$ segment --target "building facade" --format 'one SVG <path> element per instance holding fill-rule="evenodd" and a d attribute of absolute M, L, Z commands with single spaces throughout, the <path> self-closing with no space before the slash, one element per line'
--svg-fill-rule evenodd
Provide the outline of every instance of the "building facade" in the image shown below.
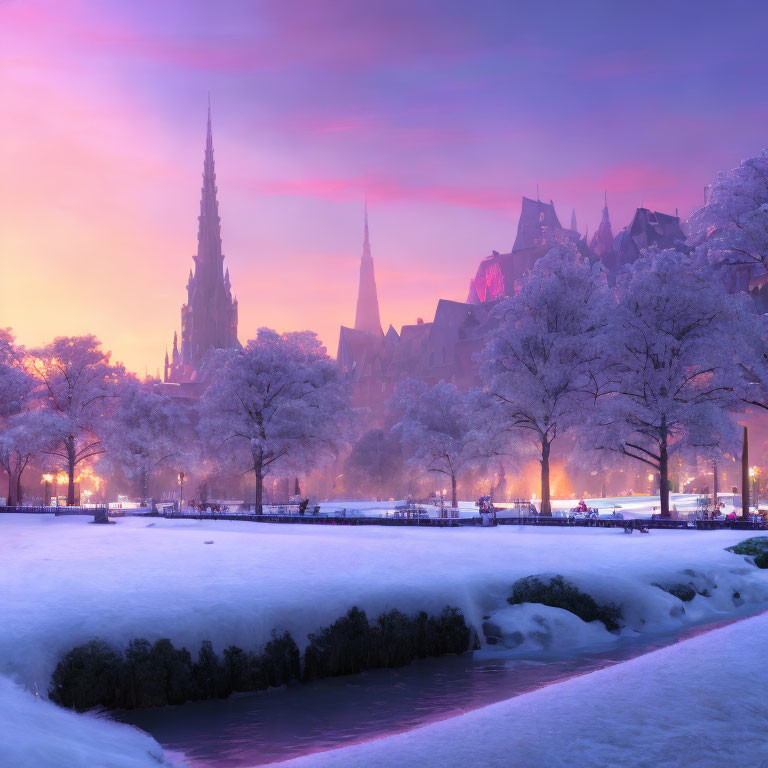
<path fill-rule="evenodd" d="M 387 402 L 401 379 L 411 377 L 433 384 L 443 380 L 465 389 L 479 383 L 478 358 L 495 320 L 492 310 L 501 299 L 515 295 L 525 274 L 555 245 L 573 245 L 583 256 L 603 264 L 607 281 L 612 285 L 625 265 L 634 262 L 647 247 L 667 248 L 684 247 L 685 238 L 678 217 L 638 208 L 630 224 L 614 238 L 607 203 L 603 209 L 601 223 L 591 242 L 577 231 L 575 211 L 571 217 L 571 229 L 561 225 L 553 204 L 524 197 L 515 241 L 508 253 L 494 252 L 482 260 L 470 284 L 466 303 L 439 299 L 433 319 L 427 323 L 419 318 L 414 325 L 403 325 L 399 333 L 390 325 L 385 335 L 381 328 L 366 214 L 355 327 L 340 328 L 337 363 L 352 388 L 354 406 L 370 408 L 373 424 L 383 421 Z"/>

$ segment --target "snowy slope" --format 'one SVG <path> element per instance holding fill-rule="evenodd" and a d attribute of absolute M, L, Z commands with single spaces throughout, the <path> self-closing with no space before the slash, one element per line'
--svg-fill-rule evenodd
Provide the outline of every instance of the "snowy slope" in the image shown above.
<path fill-rule="evenodd" d="M 5 768 L 156 768 L 169 765 L 159 744 L 140 730 L 91 715 L 79 715 L 34 697 L 31 693 L 5 679 L 0 677 L 0 764 Z"/>
<path fill-rule="evenodd" d="M 211 639 L 219 651 L 231 642 L 247 649 L 261 646 L 273 628 L 289 630 L 301 645 L 310 633 L 338 618 L 356 603 L 373 616 L 388 608 L 438 611 L 447 603 L 460 607 L 479 632 L 485 616 L 503 610 L 513 580 L 530 574 L 562 573 L 599 599 L 623 604 L 628 633 L 672 629 L 735 612 L 733 593 L 739 591 L 743 610 L 768 605 L 768 575 L 722 548 L 745 538 L 741 532 L 658 531 L 628 536 L 617 530 L 513 528 L 479 529 L 358 528 L 268 525 L 254 523 L 123 518 L 110 526 L 91 525 L 85 517 L 1 515 L 0 528 L 0 672 L 45 693 L 58 657 L 75 645 L 98 635 L 122 648 L 131 637 L 167 638 L 196 652 L 202 639 Z M 652 582 L 693 581 L 710 595 L 685 604 L 654 586 Z M 549 652 L 568 655 L 573 638 L 591 636 L 570 625 L 554 622 Z"/>
<path fill-rule="evenodd" d="M 768 701 L 765 696 L 768 674 L 765 659 L 765 640 L 768 635 L 768 615 L 746 620 L 621 664 L 416 730 L 363 744 L 281 763 L 287 768 L 423 768 L 430 765 L 445 768 L 604 768 L 610 766 L 657 768 L 722 768 L 726 766 L 768 767 Z"/>

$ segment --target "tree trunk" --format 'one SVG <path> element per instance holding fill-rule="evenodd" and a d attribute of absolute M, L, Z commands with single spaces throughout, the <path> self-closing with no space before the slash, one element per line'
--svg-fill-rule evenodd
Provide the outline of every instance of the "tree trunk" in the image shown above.
<path fill-rule="evenodd" d="M 668 445 L 668 432 L 666 422 L 666 416 L 663 415 L 661 425 L 661 436 L 659 448 L 659 477 L 660 499 L 660 518 L 670 518 L 669 493 L 669 468 Z"/>
<path fill-rule="evenodd" d="M 716 458 L 713 462 L 713 509 L 715 513 L 718 511 L 718 476 L 717 461 Z"/>
<path fill-rule="evenodd" d="M 141 502 L 143 507 L 145 505 L 149 497 L 149 473 L 144 469 L 141 476 L 142 492 L 142 498 Z"/>
<path fill-rule="evenodd" d="M 750 483 L 749 472 L 748 437 L 748 430 L 745 425 L 743 428 L 743 441 L 741 467 L 742 499 L 742 520 L 749 520 L 750 493 L 749 484 Z"/>
<path fill-rule="evenodd" d="M 65 445 L 67 456 L 67 471 L 68 479 L 67 502 L 67 506 L 75 506 L 75 479 L 76 456 L 73 436 L 68 436 L 65 440 Z"/>
<path fill-rule="evenodd" d="M 451 476 L 452 500 L 452 508 L 456 509 L 458 505 L 457 494 L 457 481 L 455 473 L 452 473 Z"/>
<path fill-rule="evenodd" d="M 546 440 L 542 440 L 541 473 L 541 515 L 551 516 L 550 483 L 550 453 L 551 443 Z"/>
<path fill-rule="evenodd" d="M 17 486 L 16 499 L 16 506 L 22 506 L 23 502 L 23 489 L 21 481 L 22 477 L 23 470 L 24 469 L 20 468 L 17 473 L 17 478 L 16 482 Z"/>
<path fill-rule="evenodd" d="M 8 486 L 8 496 L 6 502 L 7 506 L 12 507 L 17 506 L 18 500 L 17 496 L 18 492 L 18 483 L 14 472 L 9 469 L 8 474 L 9 479 Z"/>
<path fill-rule="evenodd" d="M 666 441 L 664 441 L 660 450 L 659 473 L 660 499 L 660 516 L 663 518 L 670 518 L 669 492 L 669 478 L 668 451 Z"/>
<path fill-rule="evenodd" d="M 255 487 L 255 513 L 259 515 L 263 514 L 263 487 L 264 483 L 263 462 L 263 457 L 260 452 L 253 455 L 254 463 Z"/>

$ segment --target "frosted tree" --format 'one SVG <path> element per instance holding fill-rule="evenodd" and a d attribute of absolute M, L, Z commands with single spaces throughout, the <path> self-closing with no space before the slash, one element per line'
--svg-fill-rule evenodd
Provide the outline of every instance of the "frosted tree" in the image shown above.
<path fill-rule="evenodd" d="M 337 368 L 314 333 L 308 332 L 279 334 L 269 329 L 260 329 L 257 337 L 241 349 L 216 351 L 205 364 L 211 382 L 201 402 L 200 431 L 210 451 L 218 460 L 229 459 L 244 470 L 253 472 L 256 483 L 256 505 L 258 513 L 262 512 L 264 479 L 267 475 L 288 476 L 309 472 L 335 459 L 344 445 L 350 416 L 348 391 L 339 380 Z"/>
<path fill-rule="evenodd" d="M 451 503 L 454 508 L 458 505 L 457 486 L 459 477 L 467 470 L 477 466 L 488 456 L 484 452 L 484 427 L 488 424 L 478 417 L 478 394 L 474 392 L 464 393 L 453 385 L 442 381 L 431 387 L 424 382 L 408 379 L 399 382 L 391 402 L 391 407 L 398 421 L 391 430 L 400 439 L 408 465 L 418 468 L 421 472 L 444 476 L 451 483 Z"/>
<path fill-rule="evenodd" d="M 382 429 L 374 429 L 366 432 L 355 442 L 344 464 L 344 487 L 350 490 L 373 493 L 380 501 L 384 493 L 384 489 L 391 489 L 396 487 L 403 477 L 405 470 L 402 448 L 398 439 L 391 433 Z"/>
<path fill-rule="evenodd" d="M 41 384 L 41 398 L 43 406 L 54 418 L 50 423 L 55 429 L 51 435 L 54 446 L 47 452 L 59 460 L 68 477 L 67 506 L 75 504 L 75 476 L 78 465 L 104 453 L 104 448 L 99 433 L 116 393 L 117 384 L 125 373 L 121 365 L 110 365 L 110 353 L 103 351 L 100 343 L 93 335 L 77 337 L 59 337 L 46 346 L 30 352 L 30 368 Z"/>
<path fill-rule="evenodd" d="M 739 167 L 719 175 L 711 188 L 708 202 L 694 213 L 689 220 L 690 241 L 699 256 L 719 269 L 729 270 L 732 288 L 737 286 L 736 275 L 740 270 L 748 276 L 768 271 L 768 150 L 764 150 L 760 155 L 743 161 Z"/>
<path fill-rule="evenodd" d="M 659 475 L 661 516 L 669 517 L 669 468 L 671 455 L 685 449 L 706 454 L 735 440 L 734 422 L 728 413 L 739 404 L 740 370 L 737 363 L 744 352 L 738 332 L 741 297 L 729 295 L 709 271 L 697 271 L 691 258 L 675 250 L 647 251 L 617 283 L 619 305 L 613 316 L 603 367 L 608 376 L 610 392 L 599 399 L 589 426 L 595 447 L 616 451 L 641 463 Z"/>
<path fill-rule="evenodd" d="M 106 450 L 106 464 L 121 471 L 139 486 L 143 504 L 150 498 L 150 485 L 153 475 L 162 467 L 183 462 L 183 442 L 191 443 L 194 436 L 187 413 L 176 400 L 153 392 L 133 377 L 127 377 L 118 385 L 113 408 L 104 426 L 102 443 Z"/>
<path fill-rule="evenodd" d="M 0 464 L 7 473 L 9 480 L 7 505 L 12 506 L 20 505 L 23 501 L 22 484 L 23 474 L 33 460 L 47 453 L 53 446 L 52 438 L 60 427 L 59 419 L 56 415 L 39 408 L 19 412 L 9 419 L 4 430 L 0 431 Z"/>
<path fill-rule="evenodd" d="M 590 265 L 573 247 L 555 247 L 538 262 L 525 278 L 518 294 L 502 302 L 494 311 L 499 324 L 491 333 L 481 357 L 481 371 L 488 393 L 496 402 L 496 420 L 509 430 L 516 428 L 524 440 L 530 441 L 535 448 L 541 467 L 541 514 L 551 515 L 550 486 L 550 458 L 553 442 L 583 423 L 584 414 L 601 392 L 600 366 L 602 341 L 606 331 L 607 318 L 615 303 L 598 266 Z"/>
<path fill-rule="evenodd" d="M 37 441 L 32 438 L 26 418 L 26 413 L 34 392 L 35 382 L 25 369 L 23 363 L 24 351 L 15 346 L 13 337 L 10 331 L 0 329 L 0 465 L 8 476 L 7 506 L 16 506 L 20 500 L 22 475 L 37 447 Z"/>

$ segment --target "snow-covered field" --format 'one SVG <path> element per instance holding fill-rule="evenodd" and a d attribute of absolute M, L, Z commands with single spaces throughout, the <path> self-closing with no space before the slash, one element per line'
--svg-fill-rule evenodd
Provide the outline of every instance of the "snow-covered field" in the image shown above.
<path fill-rule="evenodd" d="M 444 768 L 604 768 L 608 766 L 655 768 L 723 768 L 727 766 L 768 767 L 768 702 L 765 697 L 768 675 L 765 659 L 765 639 L 768 634 L 768 616 L 761 615 L 608 668 L 409 732 L 334 751 L 311 755 L 281 764 L 287 768 L 422 768 L 429 765 Z"/>
<path fill-rule="evenodd" d="M 768 604 L 768 575 L 723 548 L 746 537 L 738 531 L 657 531 L 629 536 L 612 529 L 467 528 L 443 529 L 263 525 L 245 522 L 122 518 L 110 526 L 91 525 L 88 518 L 5 514 L 0 517 L 0 672 L 44 691 L 58 657 L 75 645 L 98 635 L 122 648 L 132 637 L 168 638 L 195 651 L 203 639 L 211 639 L 218 650 L 232 643 L 245 648 L 259 647 L 275 628 L 289 630 L 300 646 L 312 632 L 358 605 L 374 616 L 386 609 L 440 611 L 445 604 L 457 605 L 479 630 L 485 616 L 504 608 L 514 579 L 532 574 L 562 573 L 600 600 L 623 604 L 628 632 L 662 630 L 734 611 L 733 592 L 750 605 Z M 694 581 L 702 591 L 709 587 L 711 598 L 697 597 L 680 613 L 681 602 L 651 584 Z"/>
<path fill-rule="evenodd" d="M 627 634 L 662 632 L 768 606 L 768 573 L 723 549 L 749 535 L 733 531 L 657 531 L 629 536 L 612 529 L 464 528 L 449 529 L 264 525 L 245 522 L 121 518 L 112 526 L 90 525 L 88 518 L 2 514 L 0 526 L 0 674 L 45 693 L 58 657 L 74 646 L 97 635 L 123 648 L 130 639 L 141 635 L 151 640 L 165 637 L 196 652 L 202 639 L 211 639 L 219 652 L 229 643 L 252 649 L 261 645 L 274 629 L 288 629 L 301 646 L 310 633 L 358 605 L 374 616 L 386 609 L 439 611 L 446 604 L 457 605 L 482 636 L 483 617 L 490 615 L 502 632 L 502 643 L 483 652 L 549 656 L 571 654 L 575 647 L 599 647 L 617 640 L 600 626 L 588 625 L 561 610 L 506 605 L 514 579 L 533 574 L 561 573 L 599 600 L 622 604 Z M 2 681 L 0 708 L 7 709 L 24 696 L 46 717 L 72 717 Z M 692 583 L 703 593 L 684 605 L 652 583 Z M 577 708 L 556 720 L 570 720 L 575 730 L 583 718 Z M 134 744 L 131 749 L 144 761 L 148 747 Z M 60 766 L 100 765 L 60 760 Z M 38 765 L 28 761 L 10 761 L 14 765 Z"/>

